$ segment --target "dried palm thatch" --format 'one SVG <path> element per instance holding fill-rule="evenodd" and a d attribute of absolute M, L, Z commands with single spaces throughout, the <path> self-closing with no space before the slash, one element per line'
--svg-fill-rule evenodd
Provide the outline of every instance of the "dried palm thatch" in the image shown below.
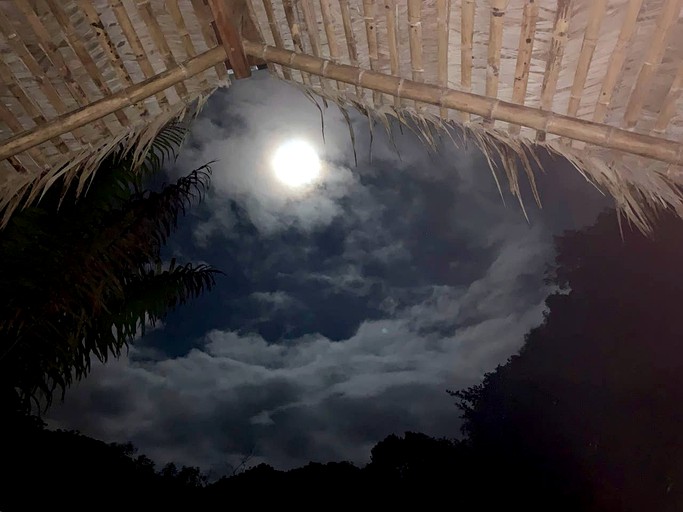
<path fill-rule="evenodd" d="M 217 46 L 210 10 L 199 0 L 173 0 L 166 2 L 144 2 L 129 0 L 45 0 L 35 1 L 18 0 L 0 2 L 0 139 L 6 140 L 15 135 L 44 126 L 49 122 L 101 100 L 117 97 L 127 100 L 130 95 L 127 90 Z M 145 94 L 136 101 L 121 101 L 122 107 L 105 116 L 99 116 L 87 125 L 55 135 L 39 145 L 0 160 L 0 210 L 9 214 L 16 205 L 33 201 L 61 176 L 80 180 L 81 187 L 111 149 L 122 143 L 142 156 L 155 134 L 171 120 L 183 116 L 190 106 L 202 101 L 217 87 L 228 84 L 227 68 L 223 64 L 196 74 L 153 95 Z"/>
<path fill-rule="evenodd" d="M 520 198 L 519 169 L 533 182 L 538 147 L 563 156 L 596 185 L 613 195 L 625 214 L 642 229 L 648 229 L 657 207 L 673 208 L 683 216 L 683 196 L 679 188 L 683 166 L 683 0 L 79 0 L 3 0 L 0 7 L 0 211 L 9 212 L 22 201 L 36 199 L 60 174 L 84 182 L 109 149 L 123 140 L 142 155 L 151 136 L 168 120 L 183 114 L 190 105 L 227 82 L 226 64 L 238 78 L 248 75 L 248 65 L 261 58 L 279 76 L 343 107 L 354 106 L 389 127 L 389 116 L 412 126 L 431 144 L 434 130 L 458 125 L 506 173 L 512 192 Z"/>

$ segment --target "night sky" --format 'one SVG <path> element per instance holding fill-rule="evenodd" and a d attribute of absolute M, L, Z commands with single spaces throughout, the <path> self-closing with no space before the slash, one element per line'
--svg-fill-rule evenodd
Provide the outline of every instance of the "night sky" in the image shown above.
<path fill-rule="evenodd" d="M 69 428 L 106 441 L 130 441 L 155 461 L 195 465 L 214 474 L 224 473 L 250 453 L 250 464 L 265 462 L 283 470 L 313 461 L 349 460 L 360 465 L 368 460 L 370 447 L 389 434 L 416 430 L 432 436 L 459 436 L 459 413 L 445 390 L 473 385 L 522 346 L 525 333 L 542 321 L 545 298 L 551 290 L 544 282 L 544 272 L 553 258 L 553 235 L 591 222 L 610 202 L 566 163 L 542 157 L 546 172 L 538 177 L 544 207 L 540 211 L 527 192 L 528 223 L 515 199 L 506 194 L 503 202 L 484 158 L 475 148 L 455 147 L 447 136 L 436 152 L 428 152 L 412 132 L 395 128 L 395 148 L 380 124 L 371 129 L 367 118 L 352 113 L 358 159 L 356 167 L 348 127 L 336 106 L 325 110 L 323 143 L 319 109 L 298 89 L 260 73 L 212 96 L 197 119 L 168 180 L 214 159 L 211 192 L 183 221 L 168 247 L 167 257 L 208 263 L 224 271 L 213 291 L 169 316 L 164 323 L 135 343 L 126 357 L 95 367 L 87 379 L 67 392 L 66 401 L 49 412 L 51 427 Z M 279 143 L 299 137 L 314 143 L 325 163 L 321 183 L 304 192 L 291 191 L 274 179 L 269 159 Z"/>

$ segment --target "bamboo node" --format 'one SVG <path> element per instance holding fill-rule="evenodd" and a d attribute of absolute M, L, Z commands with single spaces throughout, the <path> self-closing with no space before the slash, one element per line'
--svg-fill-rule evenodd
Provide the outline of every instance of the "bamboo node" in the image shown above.
<path fill-rule="evenodd" d="M 360 87 L 362 83 L 363 75 L 365 74 L 365 70 L 361 68 L 358 68 L 358 72 L 356 80 L 355 85 Z"/>
<path fill-rule="evenodd" d="M 402 91 L 404 84 L 405 79 L 403 78 L 402 77 L 399 81 L 397 88 L 396 96 L 400 99 L 402 96 Z"/>

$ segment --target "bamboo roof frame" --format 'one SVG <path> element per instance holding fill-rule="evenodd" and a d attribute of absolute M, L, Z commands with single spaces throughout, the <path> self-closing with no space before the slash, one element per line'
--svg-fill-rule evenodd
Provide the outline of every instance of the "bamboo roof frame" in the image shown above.
<path fill-rule="evenodd" d="M 342 105 L 356 105 L 368 115 L 417 122 L 426 141 L 433 144 L 430 125 L 438 130 L 458 124 L 493 160 L 500 159 L 514 195 L 520 195 L 516 166 L 524 168 L 536 196 L 531 160 L 538 146 L 566 157 L 595 184 L 611 193 L 629 218 L 645 230 L 649 225 L 648 209 L 659 205 L 683 212 L 683 200 L 678 177 L 683 168 L 683 0 L 303 0 L 36 0 L 30 4 L 19 0 L 6 0 L 0 7 L 0 85 L 0 205 L 5 220 L 14 207 L 30 203 L 61 176 L 78 179 L 80 188 L 110 149 L 123 142 L 140 154 L 159 128 L 234 78 L 248 78 L 255 63 L 265 63 L 283 79 L 297 81 L 312 92 Z M 13 19 L 27 20 L 20 26 Z"/>

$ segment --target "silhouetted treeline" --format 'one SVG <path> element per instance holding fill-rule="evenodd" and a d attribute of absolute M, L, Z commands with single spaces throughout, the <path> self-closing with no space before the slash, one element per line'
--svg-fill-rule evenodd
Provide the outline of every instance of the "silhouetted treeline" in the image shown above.
<path fill-rule="evenodd" d="M 579 232 L 570 232 L 557 239 L 557 261 L 549 279 L 563 288 L 548 298 L 545 323 L 529 332 L 522 351 L 485 378 L 481 385 L 456 393 L 465 418 L 464 432 L 474 450 L 487 460 L 492 460 L 499 473 L 512 472 L 522 459 L 565 494 L 582 497 L 583 509 L 626 511 L 683 511 L 683 272 L 683 223 L 673 216 L 662 216 L 651 238 L 625 228 L 622 239 L 615 214 L 603 214 L 594 226 Z"/>
<path fill-rule="evenodd" d="M 436 498 L 449 508 L 471 510 L 683 511 L 683 319 L 683 272 L 683 222 L 670 216 L 662 218 L 652 238 L 624 229 L 622 239 L 615 213 L 602 215 L 593 227 L 557 238 L 557 260 L 548 277 L 559 289 L 548 298 L 544 323 L 530 332 L 520 353 L 485 377 L 483 384 L 453 393 L 463 417 L 463 440 L 435 439 L 416 433 L 387 437 L 372 449 L 370 463 L 361 468 L 345 463 L 311 464 L 284 473 L 264 464 L 207 485 L 196 470 L 155 472 L 149 460 L 133 454 L 129 446 L 109 445 L 73 434 L 48 432 L 34 426 L 18 428 L 4 440 L 2 466 L 5 473 L 0 511 L 68 505 L 70 510 L 100 508 L 119 503 L 151 502 L 171 509 L 222 510 L 231 506 L 292 505 L 301 507 L 375 503 L 406 509 L 412 499 L 420 499 L 424 509 Z M 16 506 L 7 505 L 10 496 Z"/>

